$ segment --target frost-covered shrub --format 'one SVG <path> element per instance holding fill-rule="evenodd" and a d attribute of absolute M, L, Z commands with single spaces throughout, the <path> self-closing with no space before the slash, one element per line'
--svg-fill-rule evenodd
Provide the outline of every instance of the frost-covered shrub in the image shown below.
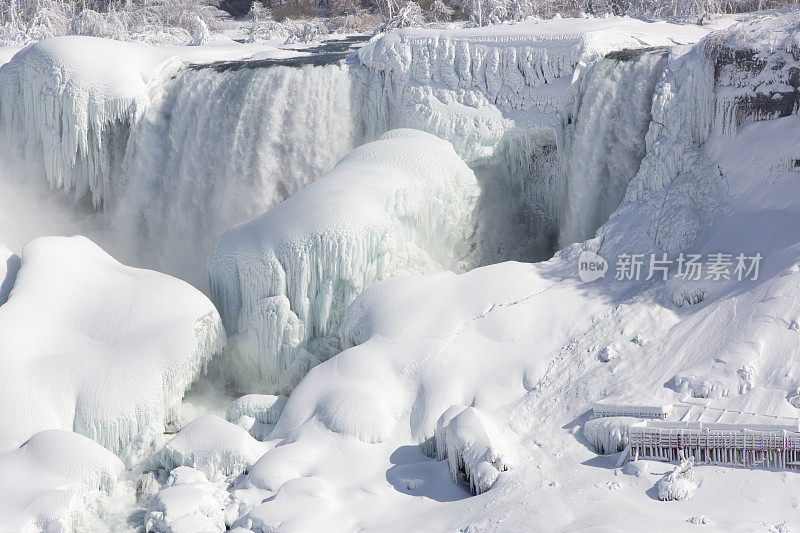
<path fill-rule="evenodd" d="M 296 24 L 294 30 L 290 36 L 286 40 L 284 44 L 317 42 L 322 40 L 324 36 L 330 33 L 329 29 L 325 23 L 321 21 L 306 21 Z"/>
<path fill-rule="evenodd" d="M 195 14 L 194 17 L 194 24 L 192 32 L 192 40 L 189 44 L 192 46 L 197 46 L 209 43 L 211 39 L 211 34 L 207 24 L 205 22 L 199 15 Z"/>
<path fill-rule="evenodd" d="M 427 15 L 428 20 L 432 22 L 446 22 L 452 20 L 454 13 L 454 9 L 441 0 L 434 0 L 428 10 Z"/>
<path fill-rule="evenodd" d="M 670 473 L 664 476 L 657 484 L 658 494 L 659 499 L 663 501 L 669 501 L 686 499 L 691 497 L 694 493 L 698 485 L 693 468 L 695 460 L 691 457 L 687 459 L 682 459 L 680 464 Z"/>
<path fill-rule="evenodd" d="M 90 9 L 86 9 L 81 12 L 70 21 L 67 33 L 70 35 L 78 35 L 100 37 L 120 40 L 124 40 L 128 38 L 129 34 L 125 23 L 120 15 L 116 13 L 112 13 L 102 14 Z"/>
<path fill-rule="evenodd" d="M 418 3 L 411 1 L 407 1 L 397 12 L 394 16 L 381 27 L 381 31 L 386 31 L 399 28 L 408 27 L 417 27 L 425 25 L 425 17 L 421 7 Z"/>

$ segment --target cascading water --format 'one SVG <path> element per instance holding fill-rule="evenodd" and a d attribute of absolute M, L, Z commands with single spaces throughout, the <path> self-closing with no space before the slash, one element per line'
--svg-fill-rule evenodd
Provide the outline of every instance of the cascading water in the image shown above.
<path fill-rule="evenodd" d="M 664 69 L 668 52 L 664 49 L 641 49 L 612 53 L 596 63 L 582 76 L 575 88 L 572 101 L 563 114 L 560 135 L 559 155 L 565 179 L 563 207 L 560 211 L 558 238 L 559 248 L 590 238 L 620 204 L 624 197 L 629 182 L 636 176 L 645 153 L 645 139 L 651 120 L 651 106 L 656 85 Z"/>
<path fill-rule="evenodd" d="M 124 195 L 115 201 L 113 218 L 119 227 L 131 231 L 130 240 L 145 235 L 138 255 L 148 264 L 204 287 L 206 282 L 206 259 L 220 235 L 228 228 L 255 216 L 290 196 L 331 168 L 342 156 L 363 140 L 356 123 L 358 88 L 342 64 L 296 67 L 277 65 L 254 67 L 239 63 L 185 69 L 161 89 L 144 116 L 132 129 L 124 163 L 127 179 Z"/>

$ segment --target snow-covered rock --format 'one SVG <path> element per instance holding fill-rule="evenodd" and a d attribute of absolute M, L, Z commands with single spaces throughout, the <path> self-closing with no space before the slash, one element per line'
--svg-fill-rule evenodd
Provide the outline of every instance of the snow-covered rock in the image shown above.
<path fill-rule="evenodd" d="M 212 294 L 231 336 L 228 350 L 218 363 L 224 379 L 243 391 L 287 393 L 314 364 L 333 355 L 339 348 L 338 330 L 347 305 L 364 289 L 378 280 L 394 275 L 451 269 L 458 271 L 471 267 L 474 256 L 474 216 L 479 194 L 474 174 L 447 143 L 426 133 L 398 129 L 351 152 L 333 170 L 283 203 L 255 219 L 230 230 L 220 240 L 209 261 Z"/>
<path fill-rule="evenodd" d="M 178 404 L 185 391 L 215 353 L 221 352 L 226 338 L 219 316 L 210 301 L 190 285 L 160 273 L 123 266 L 85 237 L 45 237 L 29 242 L 23 250 L 21 266 L 9 301 L 0 307 L 0 420 L 0 448 L 17 446 L 38 431 L 51 428 L 70 429 L 89 437 L 111 450 L 119 451 L 150 423 L 163 423 L 170 408 Z"/>
<path fill-rule="evenodd" d="M 206 415 L 191 422 L 181 429 L 169 443 L 162 449 L 160 460 L 164 468 L 171 470 L 180 466 L 189 466 L 201 472 L 213 480 L 240 473 L 250 467 L 265 452 L 265 448 L 244 429 L 213 415 Z"/>
<path fill-rule="evenodd" d="M 480 494 L 490 489 L 497 479 L 500 473 L 509 469 L 513 463 L 506 444 L 498 431 L 494 422 L 487 415 L 472 407 L 466 407 L 457 412 L 450 409 L 443 414 L 444 420 L 440 419 L 435 436 L 437 458 L 448 460 L 450 472 L 455 482 L 463 475 L 473 494 Z"/>
<path fill-rule="evenodd" d="M 117 484 L 118 478 L 124 469 L 123 463 L 112 453 L 87 437 L 66 430 L 45 430 L 34 435 L 17 449 L 0 453 L 0 514 L 3 518 L 3 529 L 10 531 L 69 531 L 86 520 L 90 508 L 98 509 L 98 501 L 109 497 Z"/>

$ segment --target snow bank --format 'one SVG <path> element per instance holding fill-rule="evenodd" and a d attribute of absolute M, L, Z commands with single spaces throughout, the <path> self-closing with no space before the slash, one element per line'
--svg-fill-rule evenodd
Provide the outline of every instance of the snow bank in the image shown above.
<path fill-rule="evenodd" d="M 165 487 L 156 494 L 149 503 L 147 515 L 145 519 L 145 530 L 149 532 L 168 533 L 218 533 L 226 530 L 225 507 L 231 502 L 228 493 L 223 489 L 207 480 L 203 473 L 192 468 L 181 466 L 172 471 Z"/>
<path fill-rule="evenodd" d="M 160 461 L 164 468 L 171 470 L 179 466 L 189 466 L 202 472 L 210 479 L 217 479 L 240 473 L 250 467 L 265 451 L 264 447 L 242 428 L 213 415 L 207 415 L 194 420 L 181 429 L 178 433 L 162 450 Z"/>
<path fill-rule="evenodd" d="M 124 469 L 122 462 L 112 453 L 90 439 L 70 431 L 58 430 L 47 430 L 35 434 L 17 449 L 0 454 L 0 513 L 3 517 L 3 527 L 10 531 L 36 530 L 49 531 L 67 531 L 82 523 L 90 507 L 97 508 L 97 500 L 109 496 L 116 486 L 118 478 Z"/>
<path fill-rule="evenodd" d="M 447 143 L 421 131 L 395 130 L 375 141 L 352 151 L 327 174 L 264 215 L 230 230 L 220 240 L 208 263 L 213 297 L 232 337 L 229 347 L 219 364 L 224 379 L 243 391 L 287 393 L 314 363 L 332 356 L 339 348 L 338 329 L 347 306 L 363 289 L 380 279 L 397 274 L 468 268 L 473 260 L 474 213 L 479 192 L 474 175 Z"/>
<path fill-rule="evenodd" d="M 4 422 L 0 434 L 0 446 L 7 448 L 18 445 L 40 430 L 51 428 L 73 429 L 115 452 L 120 450 L 151 422 L 161 423 L 214 353 L 221 351 L 226 337 L 218 315 L 210 301 L 186 283 L 155 272 L 125 267 L 85 237 L 43 237 L 30 242 L 23 250 L 21 267 L 9 301 L 0 307 L 0 417 Z"/>
<path fill-rule="evenodd" d="M 512 463 L 507 446 L 499 433 L 495 424 L 487 415 L 472 407 L 467 407 L 456 413 L 451 409 L 444 413 L 445 419 L 440 419 L 435 436 L 437 459 L 448 459 L 450 472 L 455 482 L 463 475 L 473 494 L 480 494 L 490 489 L 494 484 L 500 473 L 509 469 Z"/>

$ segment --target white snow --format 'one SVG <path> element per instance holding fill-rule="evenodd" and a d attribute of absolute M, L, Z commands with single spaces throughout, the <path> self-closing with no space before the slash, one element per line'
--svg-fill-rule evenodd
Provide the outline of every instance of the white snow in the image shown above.
<path fill-rule="evenodd" d="M 212 357 L 224 347 L 225 335 L 218 315 L 210 301 L 186 283 L 155 272 L 123 266 L 85 237 L 45 237 L 29 242 L 23 250 L 21 266 L 8 301 L 0 307 L 0 401 L 3 423 L 0 432 L 0 448 L 16 447 L 38 431 L 51 428 L 70 429 L 87 436 L 114 451 L 120 450 L 143 428 L 152 422 L 165 422 L 168 410 L 179 402 L 187 388 Z"/>
<path fill-rule="evenodd" d="M 210 479 L 214 480 L 241 473 L 255 463 L 265 450 L 264 446 L 256 440 L 244 429 L 213 415 L 206 415 L 194 420 L 181 429 L 170 442 L 168 442 L 161 452 L 161 465 L 169 471 L 180 466 L 187 466 L 197 469 Z"/>
<path fill-rule="evenodd" d="M 379 140 L 357 148 L 340 161 L 332 171 L 260 217 L 236 227 L 222 237 L 209 261 L 212 294 L 232 338 L 223 358 L 218 360 L 223 378 L 243 391 L 287 393 L 317 361 L 328 358 L 339 349 L 338 329 L 347 305 L 365 288 L 380 279 L 405 273 L 431 272 L 446 269 L 463 270 L 471 266 L 474 254 L 474 215 L 479 194 L 475 176 L 447 142 L 418 131 L 393 130 Z"/>

